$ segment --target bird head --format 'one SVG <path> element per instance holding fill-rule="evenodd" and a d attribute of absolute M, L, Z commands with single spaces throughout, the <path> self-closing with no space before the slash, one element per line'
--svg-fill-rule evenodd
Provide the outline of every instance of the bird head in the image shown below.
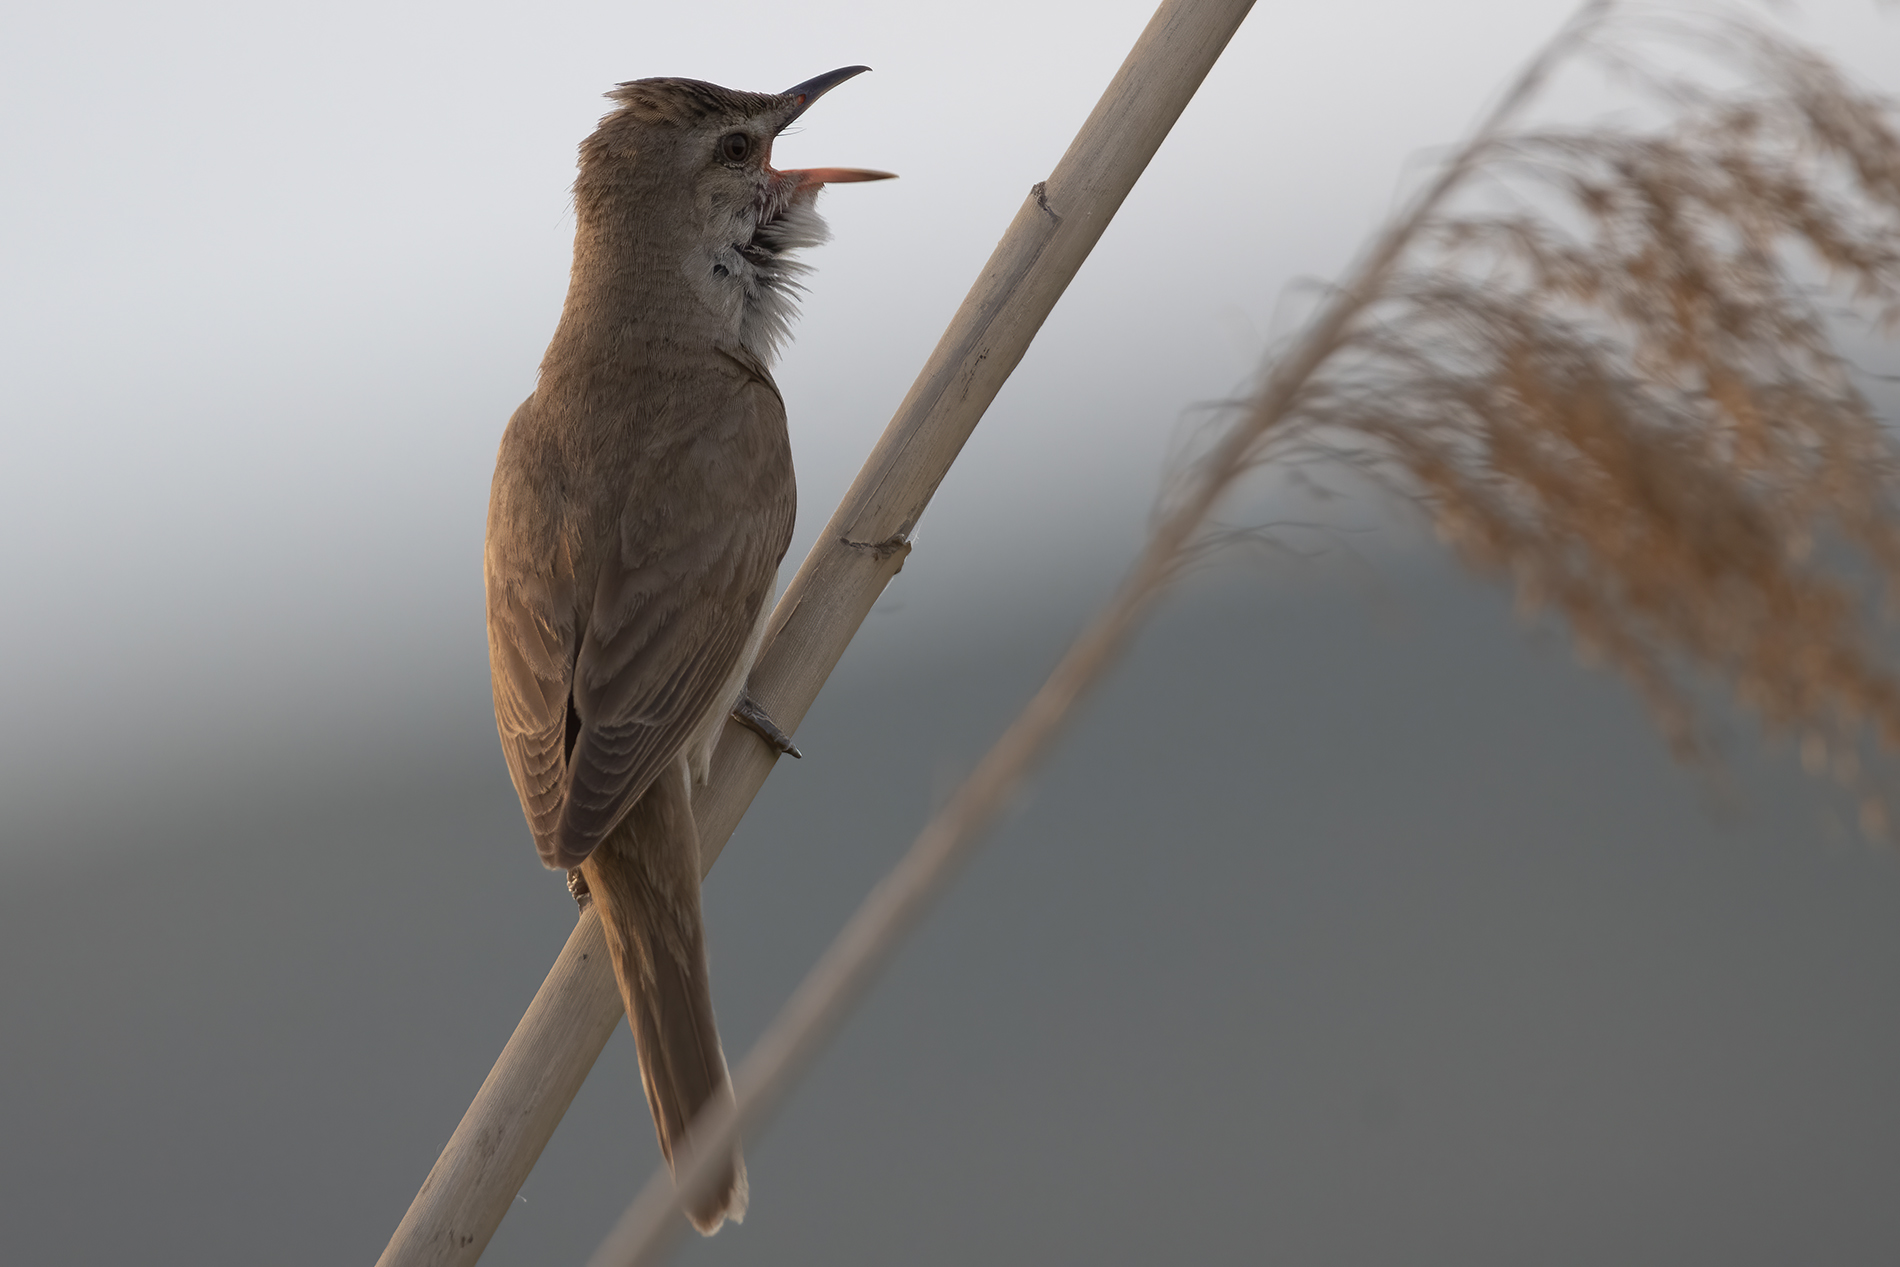
<path fill-rule="evenodd" d="M 652 265 L 681 268 L 690 288 L 745 347 L 767 364 L 788 334 L 803 266 L 787 257 L 791 251 L 823 242 L 829 235 L 813 204 L 824 185 L 886 179 L 893 173 L 838 167 L 779 170 L 770 165 L 773 145 L 780 133 L 831 88 L 869 68 L 855 65 L 828 72 L 777 94 L 744 93 L 695 80 L 661 77 L 623 83 L 607 95 L 618 104 L 582 146 L 575 205 L 584 230 L 591 223 L 623 239 Z"/>

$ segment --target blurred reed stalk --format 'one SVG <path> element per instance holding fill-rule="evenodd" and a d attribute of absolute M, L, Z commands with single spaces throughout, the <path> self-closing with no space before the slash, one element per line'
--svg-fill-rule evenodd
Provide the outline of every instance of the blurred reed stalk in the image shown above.
<path fill-rule="evenodd" d="M 1900 597 L 1896 448 L 1856 385 L 1801 270 L 1816 270 L 1889 329 L 1900 314 L 1900 149 L 1889 104 L 1858 90 L 1821 58 L 1749 22 L 1637 15 L 1615 27 L 1625 46 L 1608 39 L 1609 0 L 1591 0 L 1527 67 L 1463 144 L 1266 368 L 1258 390 L 1166 488 L 1149 542 L 1111 601 L 1073 643 L 1039 692 L 844 928 L 737 1071 L 737 1108 L 694 1123 L 695 1154 L 672 1179 L 660 1169 L 592 1259 L 592 1267 L 655 1262 L 682 1223 L 676 1212 L 721 1165 L 734 1139 L 770 1113 L 976 846 L 1171 579 L 1230 534 L 1209 528 L 1215 505 L 1252 471 L 1341 461 L 1417 503 L 1465 563 L 1512 580 L 1524 605 L 1556 610 L 1584 650 L 1623 672 L 1644 696 L 1679 753 L 1698 754 L 1694 690 L 1717 683 L 1767 724 L 1847 752 L 1867 729 L 1888 749 L 1900 742 L 1900 684 L 1881 656 L 1873 591 Z M 1607 61 L 1668 110 L 1659 129 L 1513 130 L 1560 64 L 1587 54 Z M 1650 39 L 1695 52 L 1745 81 L 1725 92 L 1646 68 L 1629 52 Z M 1459 208 L 1481 175 L 1535 186 L 1530 201 L 1506 213 Z"/>
<path fill-rule="evenodd" d="M 775 609 L 763 652 L 751 678 L 752 693 L 782 725 L 794 732 L 852 637 L 909 551 L 909 535 L 970 434 L 1247 13 L 1253 0 L 1164 0 L 1048 180 L 1034 186 L 853 485 Z M 477 1261 L 623 1013 L 595 914 L 586 912 L 383 1253 L 378 1267 L 464 1267 Z M 708 871 L 774 765 L 775 755 L 748 732 L 732 724 L 715 753 L 711 779 L 695 798 L 704 869 Z M 675 1155 L 684 1174 L 692 1169 L 684 1151 Z"/>

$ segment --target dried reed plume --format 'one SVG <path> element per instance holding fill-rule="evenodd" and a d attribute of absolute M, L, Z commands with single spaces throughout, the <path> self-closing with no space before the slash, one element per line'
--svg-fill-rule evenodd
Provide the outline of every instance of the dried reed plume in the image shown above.
<path fill-rule="evenodd" d="M 1900 599 L 1900 454 L 1833 343 L 1828 298 L 1889 332 L 1900 317 L 1900 141 L 1891 104 L 1856 87 L 1823 58 L 1751 23 L 1676 20 L 1601 26 L 1575 44 L 1625 72 L 1672 116 L 1656 129 L 1544 130 L 1496 137 L 1474 152 L 1463 196 L 1510 191 L 1514 210 L 1452 209 L 1422 218 L 1387 281 L 1251 455 L 1254 463 L 1342 460 L 1421 503 L 1441 538 L 1474 570 L 1509 579 L 1524 611 L 1551 610 L 1569 625 L 1582 658 L 1609 664 L 1633 682 L 1679 755 L 1707 753 L 1697 702 L 1711 683 L 1725 688 L 1774 732 L 1800 735 L 1805 763 L 1859 784 L 1862 738 L 1900 747 L 1900 679 L 1882 652 L 1878 615 Z M 1641 69 L 1634 57 L 1658 37 L 1740 74 L 1745 86 L 1721 92 Z M 1871 834 L 1884 828 L 1883 801 L 1865 795 L 1861 820 Z"/>

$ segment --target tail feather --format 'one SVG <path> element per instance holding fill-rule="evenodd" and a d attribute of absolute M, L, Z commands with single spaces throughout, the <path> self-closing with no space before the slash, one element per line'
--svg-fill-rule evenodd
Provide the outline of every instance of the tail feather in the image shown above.
<path fill-rule="evenodd" d="M 731 1103 L 731 1082 L 715 1026 L 699 902 L 700 880 L 698 838 L 691 812 L 687 765 L 683 759 L 648 788 L 623 821 L 583 864 L 583 873 L 599 911 L 637 1048 L 642 1077 L 662 1152 L 671 1166 L 694 1116 L 716 1099 Z M 700 1233 L 711 1234 L 726 1219 L 742 1221 L 749 1195 L 742 1155 L 735 1148 L 730 1170 L 687 1214 Z"/>

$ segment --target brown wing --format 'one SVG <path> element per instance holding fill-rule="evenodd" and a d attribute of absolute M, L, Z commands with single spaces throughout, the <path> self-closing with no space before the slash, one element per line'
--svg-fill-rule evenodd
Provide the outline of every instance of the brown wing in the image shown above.
<path fill-rule="evenodd" d="M 544 577 L 501 576 L 491 562 L 488 572 L 488 630 L 497 728 L 506 761 L 532 834 L 547 861 L 543 841 L 551 837 L 557 823 L 563 797 L 566 718 L 575 641 L 572 572 Z"/>
<path fill-rule="evenodd" d="M 576 866 L 607 836 L 646 787 L 674 760 L 720 699 L 763 603 L 769 599 L 777 557 L 769 557 L 757 533 L 734 531 L 715 541 L 699 540 L 695 550 L 672 553 L 603 577 L 595 610 L 575 670 L 572 704 L 579 725 L 567 766 L 565 796 L 557 828 L 551 840 L 537 842 L 550 866 Z"/>
<path fill-rule="evenodd" d="M 601 842 L 717 705 L 763 605 L 790 536 L 794 502 L 782 404 L 769 382 L 747 377 L 667 463 L 659 477 L 665 485 L 631 488 L 616 535 L 598 545 L 603 551 L 584 627 L 573 629 L 572 573 L 558 562 L 542 577 L 495 577 L 491 559 L 489 618 L 498 724 L 508 762 L 542 860 L 550 867 L 575 867 Z"/>
<path fill-rule="evenodd" d="M 545 490 L 525 440 L 536 432 L 536 397 L 530 396 L 511 418 L 499 453 L 488 518 L 484 570 L 492 682 L 497 728 L 504 755 L 533 836 L 539 842 L 555 829 L 563 793 L 565 723 L 577 642 L 575 558 L 547 512 Z"/>

